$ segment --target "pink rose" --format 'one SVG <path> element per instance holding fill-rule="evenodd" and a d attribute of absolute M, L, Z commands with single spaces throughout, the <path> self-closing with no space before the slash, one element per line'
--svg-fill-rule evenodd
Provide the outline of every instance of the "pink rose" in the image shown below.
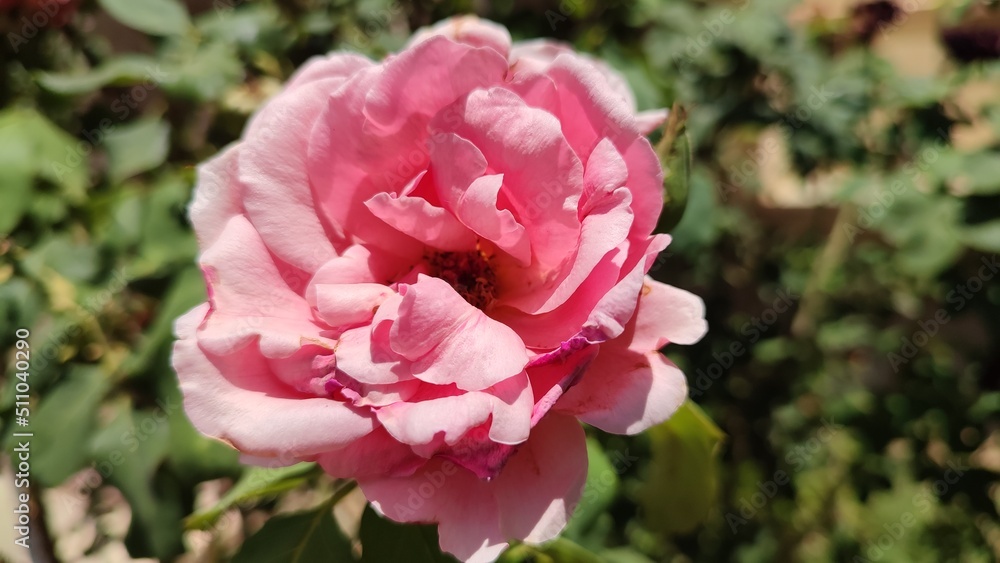
<path fill-rule="evenodd" d="M 441 548 L 466 561 L 492 561 L 511 539 L 542 543 L 560 533 L 581 495 L 587 464 L 582 421 L 612 433 L 634 434 L 666 419 L 685 401 L 687 386 L 680 370 L 657 351 L 668 343 L 693 344 L 707 331 L 701 299 L 644 276 L 670 238 L 652 233 L 662 206 L 661 164 L 644 135 L 661 122 L 666 112 L 637 113 L 626 82 L 607 66 L 562 46 L 540 41 L 513 45 L 503 26 L 463 16 L 419 32 L 404 51 L 379 63 L 343 52 L 309 61 L 251 121 L 242 139 L 202 166 L 191 210 L 210 300 L 177 320 L 174 358 L 187 412 L 199 431 L 232 444 L 251 462 L 281 464 L 315 460 L 332 476 L 355 479 L 377 511 L 398 522 L 438 522 Z"/>

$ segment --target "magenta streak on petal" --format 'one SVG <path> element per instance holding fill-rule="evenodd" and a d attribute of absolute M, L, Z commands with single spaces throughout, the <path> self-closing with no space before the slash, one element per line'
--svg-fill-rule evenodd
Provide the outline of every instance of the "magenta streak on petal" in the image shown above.
<path fill-rule="evenodd" d="M 556 384 L 551 387 L 534 405 L 530 422 L 532 429 L 552 407 L 560 397 L 579 381 L 591 363 L 597 355 L 598 349 L 594 347 L 574 358 L 574 363 L 565 376 Z"/>
<path fill-rule="evenodd" d="M 568 340 L 564 341 L 560 344 L 559 348 L 535 357 L 530 361 L 526 367 L 536 367 L 550 364 L 555 362 L 564 360 L 573 354 L 591 345 L 601 343 L 608 340 L 607 335 L 595 327 L 586 327 Z"/>
<path fill-rule="evenodd" d="M 438 454 L 440 458 L 450 461 L 468 470 L 481 479 L 489 481 L 498 476 L 508 460 L 516 451 L 519 446 L 513 446 L 494 443 L 487 439 L 477 442 L 470 440 L 465 444 L 461 440 L 450 452 Z"/>

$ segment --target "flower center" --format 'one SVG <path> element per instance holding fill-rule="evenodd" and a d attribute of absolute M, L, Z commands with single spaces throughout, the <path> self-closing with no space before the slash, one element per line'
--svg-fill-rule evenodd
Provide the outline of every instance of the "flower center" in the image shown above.
<path fill-rule="evenodd" d="M 495 299 L 496 285 L 496 275 L 489 263 L 489 258 L 479 250 L 472 252 L 440 252 L 429 255 L 427 259 L 427 263 L 430 269 L 430 274 L 447 282 L 469 303 L 480 310 L 487 310 L 492 304 Z"/>

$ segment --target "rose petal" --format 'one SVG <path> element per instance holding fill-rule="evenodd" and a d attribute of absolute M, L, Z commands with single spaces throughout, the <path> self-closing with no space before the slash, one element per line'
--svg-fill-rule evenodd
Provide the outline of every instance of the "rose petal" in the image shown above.
<path fill-rule="evenodd" d="M 524 344 L 514 331 L 490 318 L 464 300 L 443 280 L 420 275 L 416 284 L 400 287 L 403 298 L 399 308 L 399 318 L 393 323 L 390 335 L 391 347 L 395 352 L 412 361 L 411 369 L 414 376 L 426 382 L 439 385 L 456 384 L 461 390 L 476 391 L 492 386 L 521 372 L 528 360 Z"/>

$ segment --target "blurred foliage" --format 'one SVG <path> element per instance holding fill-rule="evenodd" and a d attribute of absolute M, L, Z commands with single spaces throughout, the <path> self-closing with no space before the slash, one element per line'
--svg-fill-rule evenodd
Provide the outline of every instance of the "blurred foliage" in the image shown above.
<path fill-rule="evenodd" d="M 765 0 L 561 0 L 318 0 L 262 1 L 91 0 L 64 24 L 38 25 L 23 8 L 0 15 L 0 299 L 0 349 L 11 350 L 17 326 L 31 329 L 33 478 L 44 493 L 55 554 L 63 560 L 118 561 L 123 555 L 185 561 L 305 561 L 320 560 L 441 561 L 433 528 L 395 525 L 368 510 L 353 515 L 361 530 L 337 526 L 329 510 L 336 486 L 310 466 L 247 470 L 229 448 L 199 436 L 184 416 L 169 360 L 172 320 L 205 297 L 186 214 L 196 164 L 238 137 L 249 115 L 308 57 L 338 48 L 380 57 L 400 47 L 414 28 L 457 13 L 475 12 L 506 24 L 517 38 L 554 37 L 605 59 L 628 77 L 642 109 L 682 104 L 690 115 L 678 165 L 686 182 L 668 181 L 673 242 L 651 275 L 705 297 L 711 331 L 696 346 L 667 349 L 688 376 L 693 401 L 675 419 L 635 438 L 589 433 L 590 471 L 582 502 L 562 539 L 542 547 L 514 545 L 502 558 L 509 562 L 810 561 L 986 562 L 1000 559 L 1000 286 L 993 281 L 1000 244 L 1000 15 L 992 2 Z M 12 423 L 15 377 L 4 378 L 0 400 L 5 429 Z M 4 540 L 0 559 L 24 558 Z M 4 357 L 5 373 L 13 373 L 13 350 Z"/>

